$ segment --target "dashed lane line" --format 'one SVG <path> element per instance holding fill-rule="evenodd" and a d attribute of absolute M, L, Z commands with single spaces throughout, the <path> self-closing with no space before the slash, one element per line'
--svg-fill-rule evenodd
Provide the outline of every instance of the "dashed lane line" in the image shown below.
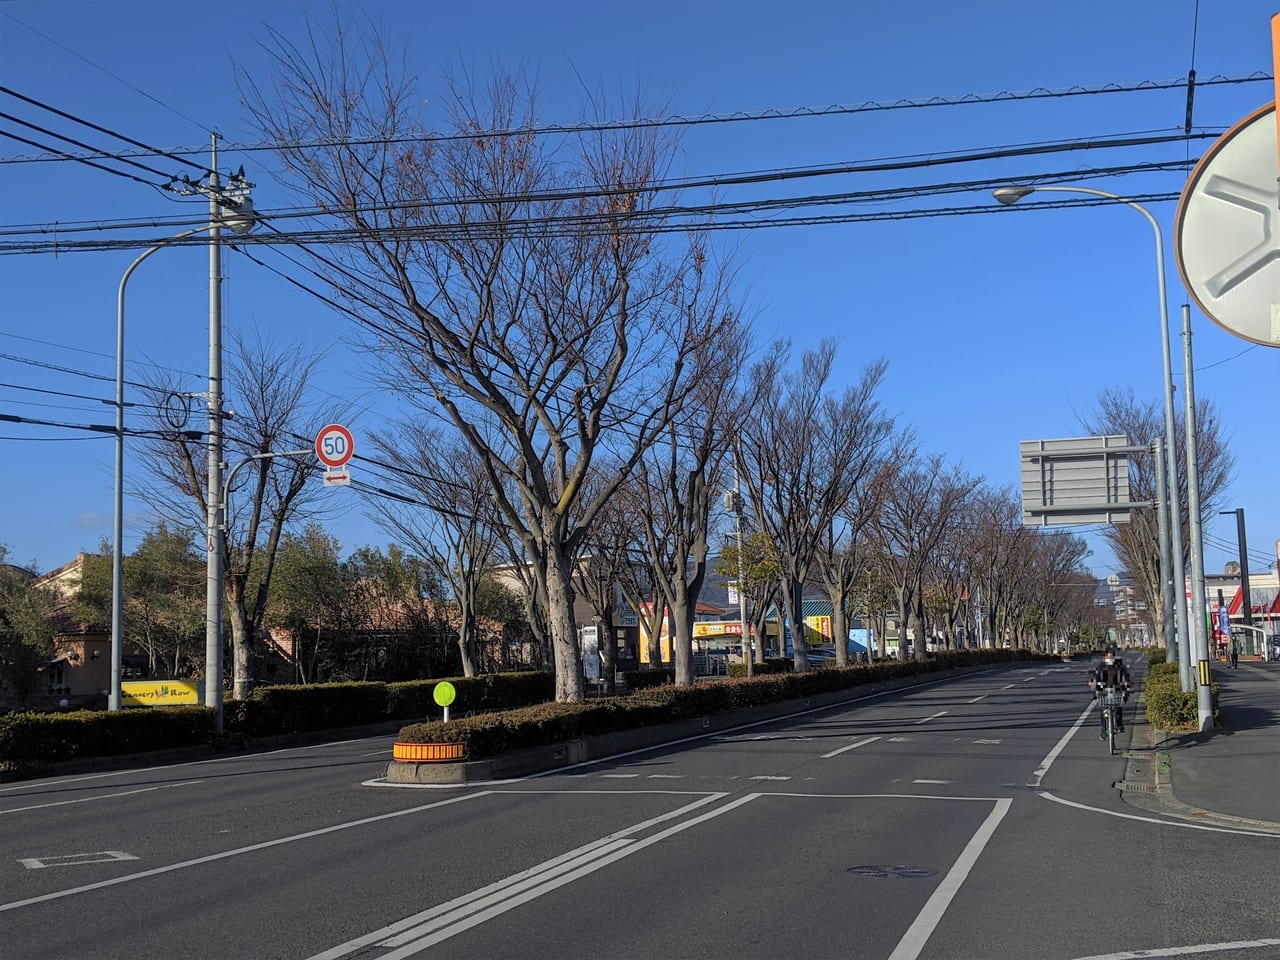
<path fill-rule="evenodd" d="M 868 736 L 857 739 L 853 742 L 830 752 L 822 755 L 821 759 L 829 759 L 849 751 L 879 740 L 880 736 Z"/>
<path fill-rule="evenodd" d="M 1154 948 L 1120 952 L 1081 958 L 1077 960 L 1139 960 L 1143 958 L 1175 957 L 1197 954 L 1259 949 L 1280 946 L 1280 939 L 1269 938 L 1256 940 L 1213 943 L 1161 948 Z"/>
<path fill-rule="evenodd" d="M 948 714 L 948 711 L 944 710 L 919 720 L 915 721 L 915 725 L 920 725 L 931 721 L 931 720 L 939 718 Z"/>
<path fill-rule="evenodd" d="M 0 815 L 10 814 L 61 806 L 134 795 L 165 789 L 169 789 L 202 783 L 204 780 L 193 780 L 129 790 L 74 799 L 0 810 Z"/>

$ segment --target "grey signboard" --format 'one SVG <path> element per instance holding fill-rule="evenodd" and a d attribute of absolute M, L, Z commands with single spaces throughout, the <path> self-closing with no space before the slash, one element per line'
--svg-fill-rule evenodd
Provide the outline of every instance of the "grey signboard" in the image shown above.
<path fill-rule="evenodd" d="M 1129 445 L 1127 435 L 1023 441 L 1020 445 L 1023 522 L 1024 526 L 1047 526 L 1130 522 L 1130 507 L 1138 505 L 1130 502 L 1128 453 L 1140 449 Z"/>

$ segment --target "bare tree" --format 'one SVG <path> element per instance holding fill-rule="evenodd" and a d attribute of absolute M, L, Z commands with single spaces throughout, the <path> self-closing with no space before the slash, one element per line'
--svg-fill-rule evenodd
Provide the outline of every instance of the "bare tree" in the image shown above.
<path fill-rule="evenodd" d="M 1146 602 L 1153 630 L 1158 637 L 1162 630 L 1164 605 L 1159 564 L 1159 541 L 1155 508 L 1138 508 L 1132 511 L 1130 523 L 1109 525 L 1103 533 L 1119 560 L 1134 577 L 1142 599 Z M 1139 402 L 1131 391 L 1112 389 L 1100 393 L 1095 411 L 1081 421 L 1084 428 L 1094 435 L 1125 434 L 1131 446 L 1148 445 L 1164 434 L 1163 410 L 1158 402 Z M 1197 400 L 1197 446 L 1202 522 L 1218 510 L 1235 464 L 1215 405 L 1208 399 Z M 1155 457 L 1145 453 L 1130 454 L 1129 491 L 1132 500 L 1156 501 Z M 1183 543 L 1190 543 L 1188 500 L 1186 493 L 1185 419 L 1180 408 L 1175 414 L 1176 452 Z"/>
<path fill-rule="evenodd" d="M 749 345 L 747 332 L 727 318 L 722 339 L 703 343 L 690 359 L 702 371 L 685 400 L 680 418 L 669 423 L 659 439 L 639 461 L 636 488 L 641 500 L 639 513 L 656 588 L 654 601 L 661 597 L 671 614 L 675 684 L 693 683 L 693 626 L 696 604 L 707 576 L 713 517 L 724 484 L 722 468 L 730 450 L 726 439 L 739 415 L 737 389 Z M 726 298 L 724 289 L 709 292 L 707 300 L 723 304 Z M 729 319 L 733 311 L 722 308 Z"/>
<path fill-rule="evenodd" d="M 275 31 L 268 34 L 277 82 L 268 93 L 246 79 L 245 95 L 259 127 L 277 146 L 289 185 L 308 202 L 330 211 L 339 228 L 333 250 L 349 309 L 363 321 L 391 388 L 451 422 L 481 461 L 501 513 L 518 538 L 536 579 L 553 650 L 558 701 L 583 698 L 578 640 L 573 617 L 572 563 L 595 516 L 642 455 L 678 413 L 699 372 L 691 357 L 724 333 L 725 317 L 702 303 L 708 261 L 698 242 L 678 232 L 660 234 L 654 183 L 664 175 L 674 144 L 656 128 L 607 129 L 575 139 L 524 132 L 536 127 L 536 97 L 519 76 L 500 74 L 483 92 L 454 82 L 430 98 L 442 108 L 450 136 L 439 136 L 420 116 L 424 93 L 382 41 L 363 42 L 338 24 L 329 38 L 312 31 L 303 50 Z M 582 490 L 597 455 L 607 450 L 622 468 L 586 502 Z"/>
<path fill-rule="evenodd" d="M 486 470 L 470 446 L 443 436 L 423 422 L 403 422 L 385 433 L 374 433 L 373 444 L 390 468 L 386 480 L 393 498 L 373 498 L 372 505 L 379 523 L 389 532 L 400 537 L 449 585 L 458 616 L 458 643 L 464 676 L 476 676 L 478 659 L 477 604 L 481 587 L 492 567 L 499 549 L 501 519 L 496 512 Z"/>
<path fill-rule="evenodd" d="M 882 360 L 867 366 L 859 382 L 836 395 L 827 388 L 834 370 L 836 350 L 834 342 L 825 340 L 817 350 L 804 353 L 798 370 L 788 371 L 789 346 L 780 342 L 752 371 L 749 393 L 755 399 L 750 416 L 743 419 L 741 434 L 742 479 L 760 525 L 776 544 L 782 570 L 781 588 L 796 639 L 793 645 L 796 670 L 803 671 L 809 666 L 802 631 L 802 589 L 836 514 L 849 503 L 863 474 L 857 468 L 880 450 L 893 425 L 874 397 L 887 367 Z"/>
<path fill-rule="evenodd" d="M 888 458 L 902 456 L 909 441 L 905 436 L 893 441 L 890 436 L 891 421 L 883 420 L 878 425 L 883 437 L 871 436 L 859 452 L 859 459 L 849 466 L 852 493 L 849 500 L 839 511 L 825 532 L 825 537 L 815 558 L 819 573 L 832 606 L 832 629 L 835 642 L 836 664 L 847 666 L 849 608 L 856 582 L 865 576 L 875 551 L 867 530 L 878 511 L 892 473 Z"/>
<path fill-rule="evenodd" d="M 937 559 L 938 547 L 958 520 L 964 503 L 978 483 L 957 468 L 946 469 L 943 458 L 936 455 L 922 461 L 916 461 L 898 472 L 889 486 L 872 528 L 879 547 L 885 572 L 892 585 L 897 601 L 899 624 L 900 654 L 905 655 L 906 631 L 910 618 L 916 626 L 915 658 L 925 659 L 927 643 L 927 619 L 925 615 L 923 591 L 926 580 Z"/>
<path fill-rule="evenodd" d="M 317 514 L 323 488 L 315 479 L 315 457 L 308 456 L 260 458 L 240 472 L 225 509 L 226 535 L 223 539 L 226 609 L 232 630 L 233 696 L 239 700 L 247 696 L 252 684 L 252 657 L 268 603 L 271 576 L 281 538 L 287 527 Z M 234 334 L 226 360 L 226 397 L 236 414 L 223 420 L 224 454 L 231 465 L 253 456 L 298 448 L 298 437 L 312 436 L 334 413 L 320 410 L 310 398 L 307 390 L 320 357 L 299 345 L 276 346 L 259 338 L 253 340 Z M 153 425 L 159 436 L 142 444 L 143 460 L 152 479 L 146 491 L 152 508 L 177 525 L 204 527 L 206 512 L 206 451 L 202 441 L 174 431 L 164 417 L 156 413 Z M 157 400 L 157 409 L 164 409 L 166 400 L 182 394 L 175 382 L 154 381 L 148 390 Z"/>
<path fill-rule="evenodd" d="M 603 506 L 582 545 L 583 554 L 576 566 L 573 581 L 575 591 L 589 601 L 596 616 L 600 618 L 602 674 L 607 690 L 612 691 L 616 683 L 617 659 L 616 625 L 617 599 L 620 593 L 637 612 L 641 611 L 641 573 L 644 539 L 638 512 L 629 485 L 623 485 Z M 609 470 L 609 465 L 604 463 L 603 470 Z"/>

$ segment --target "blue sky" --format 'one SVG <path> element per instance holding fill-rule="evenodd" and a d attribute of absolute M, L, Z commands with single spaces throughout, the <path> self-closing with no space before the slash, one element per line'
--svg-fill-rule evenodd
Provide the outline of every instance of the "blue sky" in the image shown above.
<path fill-rule="evenodd" d="M 1019 440 L 1076 435 L 1100 388 L 1126 385 L 1142 398 L 1160 397 L 1161 365 L 1151 230 L 1134 211 L 1112 207 L 761 229 L 720 234 L 717 242 L 734 247 L 760 339 L 786 334 L 801 349 L 834 334 L 850 379 L 872 358 L 889 358 L 884 402 L 915 429 L 923 450 L 943 453 L 998 485 L 1017 483 Z M 1192 57 L 1194 0 L 1050 5 L 994 0 L 948 5 L 910 0 L 891 2 L 477 2 L 339 2 L 405 39 L 420 75 L 426 111 L 446 67 L 483 77 L 496 64 L 521 64 L 540 82 L 543 120 L 571 122 L 583 112 L 586 88 L 614 95 L 642 91 L 654 114 L 706 114 L 1161 80 L 1186 76 Z M 259 139 L 240 103 L 235 71 L 262 76 L 264 24 L 299 39 L 305 8 L 325 18 L 322 4 L 0 0 L 0 84 L 155 146 L 199 146 L 214 127 L 226 138 L 223 168 L 245 164 L 259 209 L 286 204 L 268 156 L 234 149 Z M 1180 133 L 1186 96 L 1177 89 L 699 126 L 686 129 L 671 175 L 696 176 L 968 151 L 1077 138 Z M 94 547 L 111 526 L 113 445 L 109 436 L 70 441 L 65 430 L 5 423 L 0 430 L 7 469 L 0 473 L 0 538 L 17 560 L 48 569 Z M 0 353 L 108 376 L 113 374 L 116 287 L 133 251 L 0 256 Z M 1245 507 L 1254 569 L 1264 568 L 1280 530 L 1275 484 L 1276 351 L 1238 340 L 1194 312 L 1197 394 L 1218 404 L 1237 455 L 1237 474 L 1223 507 Z M 367 409 L 354 428 L 379 426 L 378 398 L 369 389 L 370 362 L 352 347 L 349 321 L 239 256 L 227 255 L 227 327 L 310 343 L 326 351 L 320 390 Z M 202 249 L 174 249 L 153 256 L 130 281 L 126 356 L 189 373 L 195 391 L 207 357 L 207 256 Z M 73 163 L 0 164 L 0 225 L 176 216 L 185 209 L 158 191 Z M 753 188 L 731 197 L 782 196 L 1018 176 L 1196 157 L 1211 140 L 1139 148 L 1046 155 Z M 1270 71 L 1269 3 L 1203 3 L 1196 35 L 1195 66 L 1199 79 Z M 1195 128 L 1219 131 L 1275 96 L 1270 81 L 1198 89 Z M 0 387 L 0 414 L 109 424 L 110 407 Z M 110 398 L 112 384 L 0 359 L 0 382 Z M 389 539 L 364 514 L 353 491 L 331 491 L 340 511 L 328 524 L 348 549 Z M 1176 171 L 1086 181 L 1117 193 L 1178 193 L 1187 174 Z M 112 141 L 0 95 L 0 110 L 99 146 Z M 1234 518 L 1215 516 L 1207 528 L 1207 569 L 1219 571 L 1234 549 Z M 1151 205 L 1165 229 L 1171 321 L 1186 300 L 1172 258 L 1172 201 Z M 895 200 L 871 208 L 886 211 L 989 202 L 984 191 L 937 201 Z M 146 503 L 130 496 L 126 537 L 131 546 L 151 522 Z M 0 157 L 29 156 L 38 150 L 0 137 Z M 1110 573 L 1100 546 L 1094 572 Z"/>

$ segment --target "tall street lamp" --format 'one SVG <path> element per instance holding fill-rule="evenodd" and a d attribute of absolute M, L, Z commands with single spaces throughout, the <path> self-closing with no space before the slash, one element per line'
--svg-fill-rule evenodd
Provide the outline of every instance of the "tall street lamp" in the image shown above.
<path fill-rule="evenodd" d="M 222 206 L 211 201 L 211 221 L 209 225 L 182 232 L 147 249 L 132 262 L 125 271 L 118 287 L 117 316 L 116 399 L 113 542 L 112 555 L 112 592 L 110 688 L 108 692 L 108 709 L 115 712 L 121 708 L 121 689 L 123 630 L 123 507 L 125 437 L 124 418 L 124 367 L 125 297 L 128 281 L 137 267 L 154 253 L 184 239 L 205 232 L 215 235 L 223 223 L 237 235 L 243 235 L 252 229 L 254 222 L 252 206 L 246 195 L 231 217 L 225 217 Z M 216 493 L 210 492 L 210 503 L 217 501 Z M 206 664 L 206 675 L 210 674 L 210 665 Z M 220 330 L 218 344 L 220 354 Z"/>
<path fill-rule="evenodd" d="M 1192 690 L 1190 638 L 1186 606 L 1182 601 L 1184 594 L 1184 570 L 1177 460 L 1171 357 L 1162 233 L 1158 222 L 1146 208 L 1136 202 L 1106 191 L 1081 186 L 1036 186 L 1021 185 L 1000 187 L 993 192 L 994 198 L 1008 207 L 1034 192 L 1057 192 L 1089 195 L 1117 201 L 1139 212 L 1151 225 L 1155 239 L 1159 304 L 1159 313 L 1164 373 L 1165 464 L 1156 466 L 1167 470 L 1172 566 L 1164 575 L 1173 580 L 1175 605 L 1183 614 L 1178 618 L 1177 637 L 1183 690 Z"/>

